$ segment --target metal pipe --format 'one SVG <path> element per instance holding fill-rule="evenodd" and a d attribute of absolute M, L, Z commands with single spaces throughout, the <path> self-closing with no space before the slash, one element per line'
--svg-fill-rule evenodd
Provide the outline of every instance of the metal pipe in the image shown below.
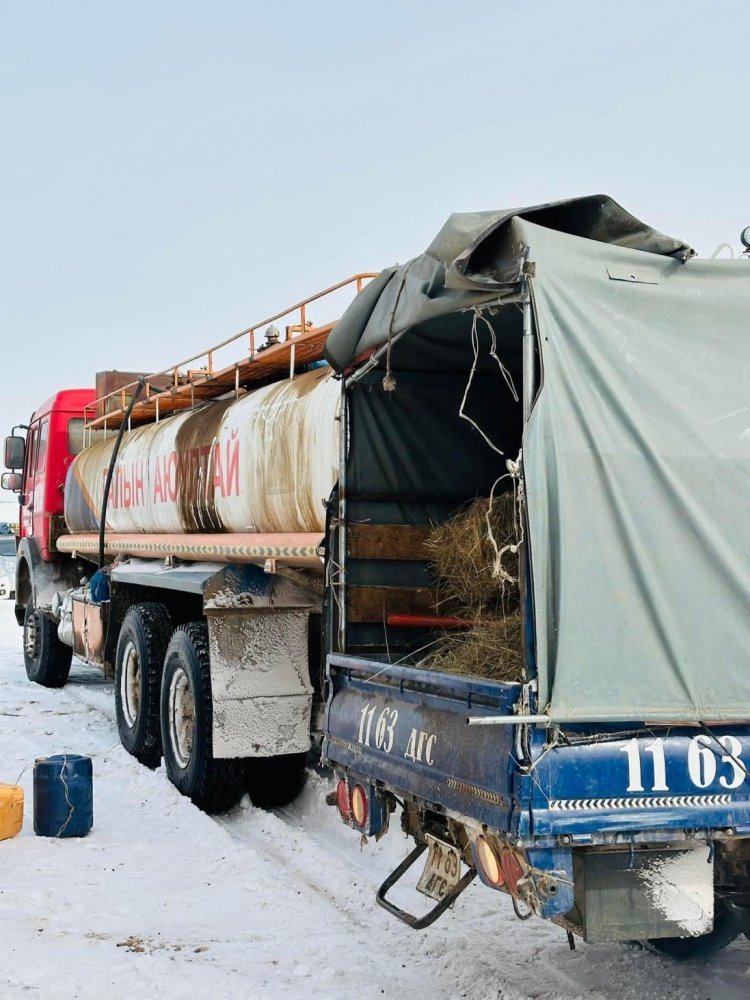
<path fill-rule="evenodd" d="M 528 422 L 533 404 L 536 385 L 535 339 L 534 335 L 531 298 L 528 277 L 523 281 L 522 294 L 522 360 L 523 364 L 522 381 L 522 434 Z M 519 588 L 521 597 L 522 649 L 523 661 L 527 672 L 532 661 L 532 653 L 528 639 L 529 635 L 529 625 L 533 626 L 533 599 L 529 594 L 530 577 L 528 562 L 528 524 L 524 531 L 524 539 L 519 552 Z M 473 724 L 503 724 L 483 722 Z M 536 721 L 541 721 L 542 717 L 538 718 L 534 717 Z"/>
<path fill-rule="evenodd" d="M 169 556 L 186 561 L 207 561 L 263 564 L 268 560 L 274 560 L 281 565 L 312 569 L 322 572 L 322 557 L 317 553 L 323 537 L 318 533 L 192 533 L 176 534 L 116 533 L 108 532 L 104 543 L 106 553 L 127 555 L 145 558 L 165 558 Z M 66 534 L 56 540 L 57 551 L 86 555 L 97 552 L 100 544 L 96 533 Z"/>
<path fill-rule="evenodd" d="M 550 725 L 552 720 L 547 715 L 530 715 L 522 716 L 469 716 L 466 721 L 470 725 L 510 725 L 535 724 Z"/>
<path fill-rule="evenodd" d="M 523 420 L 524 426 L 529 418 L 533 403 L 536 381 L 535 340 L 533 328 L 530 290 L 527 279 L 525 280 L 522 295 L 523 331 L 523 381 L 522 388 Z"/>
<path fill-rule="evenodd" d="M 345 380 L 342 376 L 339 416 L 339 472 L 338 495 L 338 566 L 337 583 L 339 599 L 338 604 L 338 653 L 344 653 L 346 649 L 347 609 L 346 597 L 347 527 L 347 476 L 348 412 Z"/>
<path fill-rule="evenodd" d="M 119 449 L 134 406 L 144 387 L 145 381 L 143 377 L 139 377 L 137 381 L 137 387 L 130 400 L 125 414 L 125 418 L 121 423 L 111 456 L 104 487 L 100 516 L 98 547 L 98 569 L 103 568 L 104 562 L 106 517 L 111 484 Z"/>
<path fill-rule="evenodd" d="M 357 381 L 370 371 L 377 367 L 380 361 L 387 352 L 389 344 L 385 343 L 375 350 L 366 362 L 345 380 L 348 387 Z M 404 336 L 407 330 L 403 330 L 391 337 L 390 342 L 391 347 Z"/>
<path fill-rule="evenodd" d="M 474 620 L 448 616 L 410 614 L 406 613 L 394 613 L 388 615 L 386 621 L 387 626 L 398 628 L 429 629 L 460 630 L 470 630 L 478 624 Z"/>

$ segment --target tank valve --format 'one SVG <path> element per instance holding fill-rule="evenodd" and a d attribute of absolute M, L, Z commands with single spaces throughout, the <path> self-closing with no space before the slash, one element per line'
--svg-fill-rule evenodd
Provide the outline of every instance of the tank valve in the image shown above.
<path fill-rule="evenodd" d="M 278 328 L 273 325 L 269 325 L 265 331 L 266 343 L 257 349 L 262 351 L 278 344 L 280 340 L 280 334 Z"/>
<path fill-rule="evenodd" d="M 740 237 L 741 242 L 745 248 L 744 254 L 750 254 L 750 226 L 746 226 L 741 232 Z"/>

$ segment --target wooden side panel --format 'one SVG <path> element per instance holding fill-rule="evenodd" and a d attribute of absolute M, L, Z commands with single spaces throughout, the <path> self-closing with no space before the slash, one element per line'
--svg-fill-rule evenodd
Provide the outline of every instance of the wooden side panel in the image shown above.
<path fill-rule="evenodd" d="M 348 556 L 354 559 L 382 559 L 389 560 L 422 561 L 426 559 L 424 544 L 432 530 L 429 525 L 423 526 L 352 523 L 347 528 Z"/>
<path fill-rule="evenodd" d="M 418 614 L 435 614 L 437 593 L 433 588 L 420 588 L 350 585 L 347 590 L 349 621 L 353 623 L 370 622 L 385 622 L 389 615 L 401 613 Z"/>

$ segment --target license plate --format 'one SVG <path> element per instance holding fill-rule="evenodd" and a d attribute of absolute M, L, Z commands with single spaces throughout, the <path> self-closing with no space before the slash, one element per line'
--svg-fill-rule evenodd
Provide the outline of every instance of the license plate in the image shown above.
<path fill-rule="evenodd" d="M 428 854 L 424 870 L 417 886 L 418 891 L 436 901 L 440 901 L 456 887 L 460 879 L 461 867 L 461 854 L 457 848 L 426 833 L 425 838 L 428 845 Z"/>

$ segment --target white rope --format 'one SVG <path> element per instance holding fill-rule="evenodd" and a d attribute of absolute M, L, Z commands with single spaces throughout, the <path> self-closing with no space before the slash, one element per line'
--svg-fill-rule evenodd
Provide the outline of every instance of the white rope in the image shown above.
<path fill-rule="evenodd" d="M 504 456 L 504 452 L 495 445 L 481 427 L 464 411 L 471 388 L 479 359 L 479 335 L 477 325 L 478 320 L 482 320 L 490 331 L 490 355 L 497 363 L 501 374 L 515 402 L 520 400 L 510 372 L 504 365 L 497 354 L 497 344 L 496 335 L 491 323 L 479 310 L 475 309 L 472 323 L 471 338 L 473 353 L 473 361 L 472 365 L 459 410 L 459 417 L 469 422 L 485 441 L 497 454 Z"/>
<path fill-rule="evenodd" d="M 522 453 L 520 450 L 516 461 L 508 459 L 506 463 L 507 472 L 501 476 L 494 482 L 490 492 L 488 506 L 485 516 L 488 539 L 495 554 L 492 570 L 493 578 L 500 580 L 502 584 L 514 584 L 518 582 L 518 578 L 509 573 L 503 565 L 503 557 L 508 552 L 516 555 L 525 538 L 524 528 L 522 515 L 523 483 L 521 476 L 521 467 Z M 514 497 L 514 521 L 516 528 L 516 540 L 499 547 L 492 528 L 492 507 L 495 497 L 495 491 L 499 483 L 508 478 L 511 478 Z"/>
<path fill-rule="evenodd" d="M 56 834 L 54 839 L 58 839 L 63 835 L 69 824 L 74 814 L 74 807 L 69 796 L 69 788 L 64 775 L 67 764 L 67 754 L 63 754 L 63 763 L 60 772 L 60 780 L 64 787 L 65 799 L 69 811 L 66 819 Z"/>

